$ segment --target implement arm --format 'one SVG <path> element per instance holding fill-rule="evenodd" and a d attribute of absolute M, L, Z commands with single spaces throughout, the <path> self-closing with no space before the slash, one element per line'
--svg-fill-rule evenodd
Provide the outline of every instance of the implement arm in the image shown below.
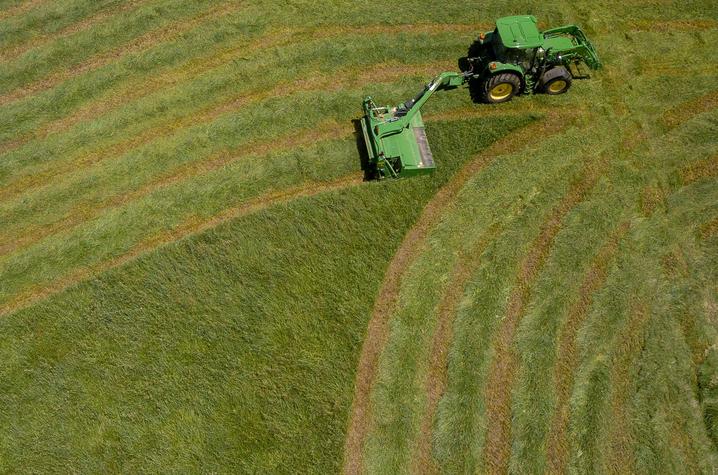
<path fill-rule="evenodd" d="M 450 72 L 445 72 L 434 78 L 415 98 L 405 102 L 394 109 L 390 110 L 386 108 L 376 108 L 370 98 L 365 99 L 365 109 L 367 113 L 374 116 L 389 112 L 393 113 L 393 117 L 377 125 L 375 130 L 375 134 L 378 138 L 401 132 L 401 130 L 409 125 L 412 119 L 419 111 L 424 104 L 436 91 L 441 90 L 452 89 L 464 84 L 468 77 L 464 73 Z"/>

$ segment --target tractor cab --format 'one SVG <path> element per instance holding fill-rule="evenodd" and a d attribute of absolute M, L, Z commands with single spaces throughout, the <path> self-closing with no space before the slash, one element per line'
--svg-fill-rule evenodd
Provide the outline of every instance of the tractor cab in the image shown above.
<path fill-rule="evenodd" d="M 496 28 L 494 32 L 492 46 L 496 60 L 519 66 L 526 72 L 532 67 L 535 60 L 537 49 L 541 47 L 543 38 L 537 27 L 536 20 L 534 16 L 515 16 L 499 19 L 496 23 Z"/>

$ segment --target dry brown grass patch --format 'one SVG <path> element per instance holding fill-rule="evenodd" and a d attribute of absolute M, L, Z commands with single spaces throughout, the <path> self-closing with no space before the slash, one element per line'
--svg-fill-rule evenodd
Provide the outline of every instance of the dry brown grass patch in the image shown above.
<path fill-rule="evenodd" d="M 681 180 L 684 186 L 705 178 L 714 177 L 718 175 L 718 154 L 711 157 L 692 163 L 680 171 Z"/>
<path fill-rule="evenodd" d="M 22 1 L 15 6 L 9 8 L 4 11 L 0 11 L 0 20 L 4 20 L 22 15 L 28 12 L 33 9 L 45 4 L 49 0 L 25 0 L 27 1 Z"/>

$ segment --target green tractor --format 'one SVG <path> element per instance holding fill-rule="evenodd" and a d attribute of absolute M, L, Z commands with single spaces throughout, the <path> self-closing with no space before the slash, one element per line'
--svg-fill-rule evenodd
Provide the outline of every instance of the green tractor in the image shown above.
<path fill-rule="evenodd" d="M 396 106 L 377 106 L 371 97 L 364 98 L 363 107 L 364 115 L 360 121 L 370 165 L 378 178 L 391 177 L 397 178 L 430 173 L 436 168 L 426 136 L 420 110 L 423 105 L 435 91 L 453 89 L 467 83 L 474 100 L 490 103 L 499 103 L 511 100 L 516 94 L 537 92 L 560 94 L 568 90 L 573 79 L 589 77 L 581 70 L 581 64 L 597 70 L 601 65 L 595 50 L 579 27 L 571 25 L 539 32 L 534 16 L 514 16 L 498 19 L 494 31 L 481 34 L 469 50 L 469 55 L 458 62 L 462 72 L 444 72 L 432 80 L 416 97 Z"/>
<path fill-rule="evenodd" d="M 579 27 L 572 25 L 555 28 L 539 32 L 536 19 L 532 16 L 512 16 L 497 20 L 495 30 L 481 34 L 469 50 L 468 57 L 460 59 L 460 67 L 465 71 L 470 73 L 470 88 L 475 99 L 488 103 L 498 103 L 510 101 L 516 94 L 541 93 L 552 95 L 565 93 L 570 87 L 573 79 L 580 79 L 590 77 L 580 68 L 583 63 L 591 69 L 597 69 L 602 66 L 593 46 Z"/>

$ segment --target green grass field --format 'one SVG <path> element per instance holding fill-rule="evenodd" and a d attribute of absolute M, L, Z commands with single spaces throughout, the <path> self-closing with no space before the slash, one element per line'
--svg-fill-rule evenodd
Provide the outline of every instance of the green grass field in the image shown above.
<path fill-rule="evenodd" d="M 175 0 L 0 0 L 0 472 L 435 473 L 713 473 L 718 467 L 718 139 L 718 4 L 709 1 L 529 2 L 518 8 L 515 2 L 366 2 Z M 605 67 L 561 96 L 523 96 L 505 105 L 475 105 L 464 89 L 434 95 L 423 111 L 438 170 L 430 177 L 364 182 L 354 124 L 364 95 L 393 104 L 410 96 L 438 71 L 453 70 L 473 40 L 499 16 L 533 13 L 544 27 L 580 23 L 596 46 Z"/>

